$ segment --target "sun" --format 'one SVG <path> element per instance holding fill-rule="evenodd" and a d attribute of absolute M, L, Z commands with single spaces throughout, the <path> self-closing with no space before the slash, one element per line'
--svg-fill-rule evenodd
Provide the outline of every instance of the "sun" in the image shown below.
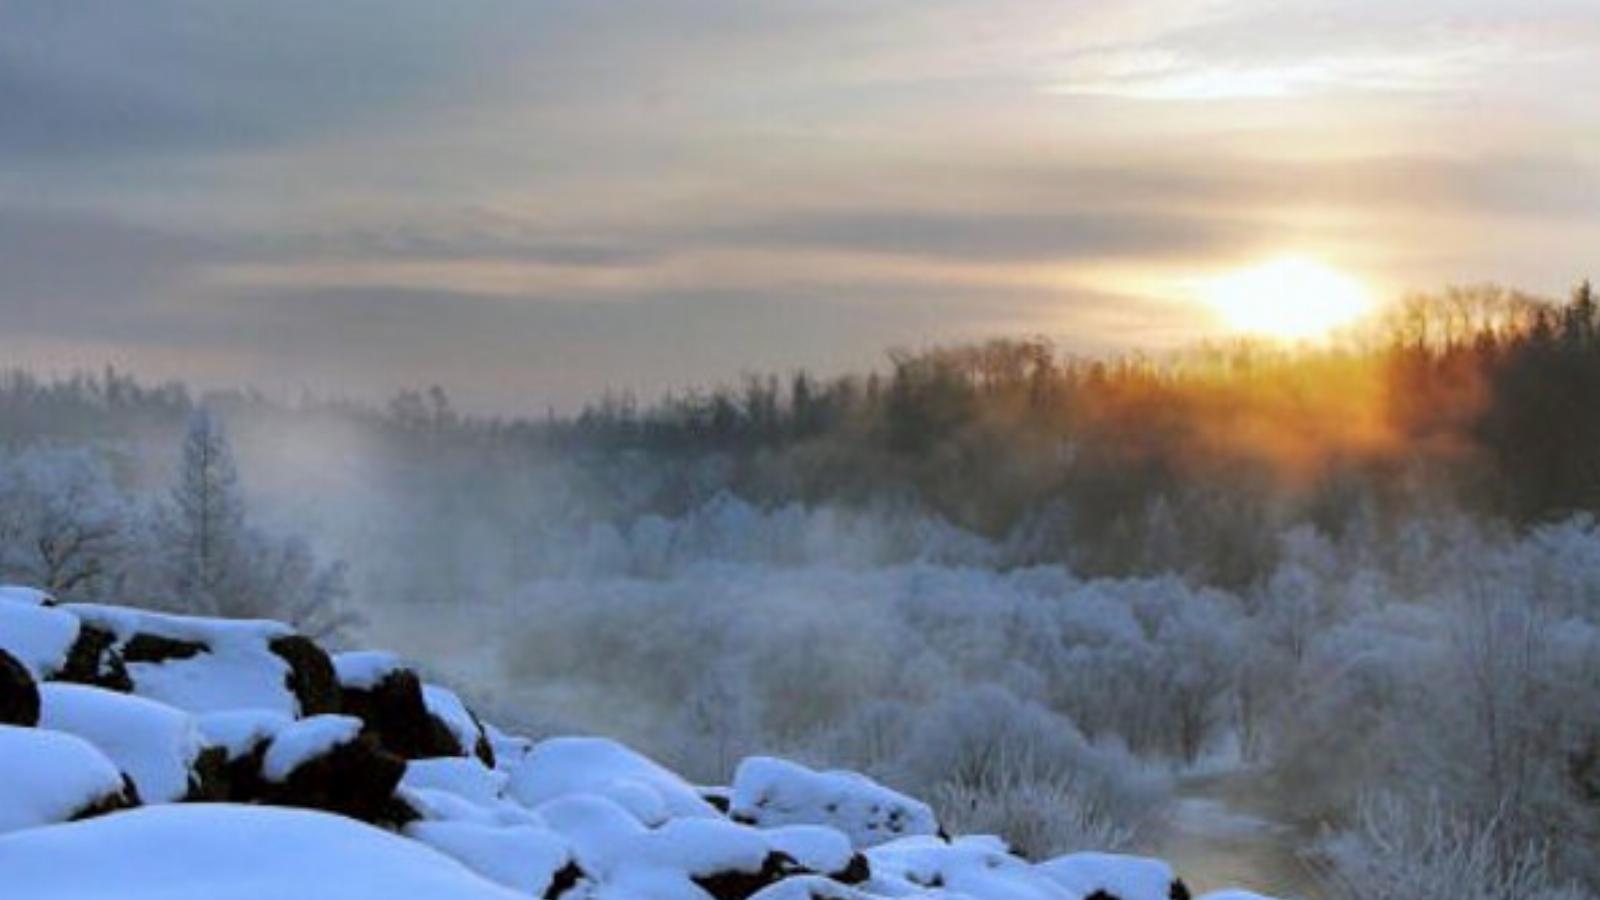
<path fill-rule="evenodd" d="M 1317 339 L 1359 320 L 1372 312 L 1376 303 L 1371 292 L 1361 281 L 1315 260 L 1298 256 L 1285 256 L 1207 280 L 1200 284 L 1199 297 L 1235 331 L 1255 336 L 1289 340 Z"/>

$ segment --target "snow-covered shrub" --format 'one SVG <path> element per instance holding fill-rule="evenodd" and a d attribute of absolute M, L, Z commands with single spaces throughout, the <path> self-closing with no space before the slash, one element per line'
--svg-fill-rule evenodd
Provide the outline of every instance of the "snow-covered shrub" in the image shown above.
<path fill-rule="evenodd" d="M 1437 800 L 1409 804 L 1390 794 L 1364 798 L 1352 828 L 1325 837 L 1318 846 L 1329 867 L 1329 887 L 1338 897 L 1360 900 L 1581 900 L 1592 896 L 1558 876 L 1550 867 L 1550 848 L 1543 843 L 1519 841 L 1505 834 L 1498 821 L 1476 822 Z"/>
<path fill-rule="evenodd" d="M 1066 853 L 1090 849 L 1121 850 L 1131 845 L 1136 831 L 1126 823 L 1117 821 L 1082 794 L 1070 776 L 1044 777 L 1019 774 L 980 785 L 949 783 L 938 785 L 929 797 L 947 831 L 960 834 L 994 834 L 1002 837 L 1015 853 L 1027 859 L 1039 860 Z"/>

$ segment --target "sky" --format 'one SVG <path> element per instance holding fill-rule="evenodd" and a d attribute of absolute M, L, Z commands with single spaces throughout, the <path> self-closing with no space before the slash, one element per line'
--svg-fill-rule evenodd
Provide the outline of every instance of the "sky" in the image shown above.
<path fill-rule="evenodd" d="M 1127 3 L 1069 0 L 476 0 L 275 0 L 0 0 L 0 362 L 57 372 L 113 364 L 149 377 L 376 399 L 402 387 L 441 384 L 465 407 L 514 413 L 570 408 L 609 389 L 649 396 L 758 371 L 839 371 L 879 365 L 885 349 L 1008 335 L 1044 335 L 1073 353 L 1172 348 L 1226 331 L 1195 286 L 1276 257 L 1310 257 L 1385 295 L 1490 281 L 1557 296 L 1600 267 L 1600 0 L 1143 0 Z"/>

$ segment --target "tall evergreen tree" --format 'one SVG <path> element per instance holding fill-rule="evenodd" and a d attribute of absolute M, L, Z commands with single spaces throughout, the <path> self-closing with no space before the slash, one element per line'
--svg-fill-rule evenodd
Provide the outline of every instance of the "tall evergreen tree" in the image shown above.
<path fill-rule="evenodd" d="M 245 538 L 245 509 L 232 450 L 221 422 L 205 407 L 197 409 L 189 419 L 176 482 L 172 491 L 166 519 L 175 588 L 185 608 L 217 614 L 229 609 L 230 581 L 236 577 Z"/>

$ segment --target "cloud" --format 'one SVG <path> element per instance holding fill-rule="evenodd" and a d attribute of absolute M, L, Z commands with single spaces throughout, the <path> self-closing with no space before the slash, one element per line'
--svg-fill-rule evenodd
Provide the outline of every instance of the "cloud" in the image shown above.
<path fill-rule="evenodd" d="M 1186 214 L 1083 209 L 1049 213 L 989 208 L 963 211 L 930 211 L 890 207 L 787 213 L 710 229 L 701 237 L 732 244 L 831 248 L 853 252 L 996 264 L 1158 256 L 1189 256 L 1237 250 L 1251 242 L 1252 230 L 1224 216 L 1200 217 Z"/>

